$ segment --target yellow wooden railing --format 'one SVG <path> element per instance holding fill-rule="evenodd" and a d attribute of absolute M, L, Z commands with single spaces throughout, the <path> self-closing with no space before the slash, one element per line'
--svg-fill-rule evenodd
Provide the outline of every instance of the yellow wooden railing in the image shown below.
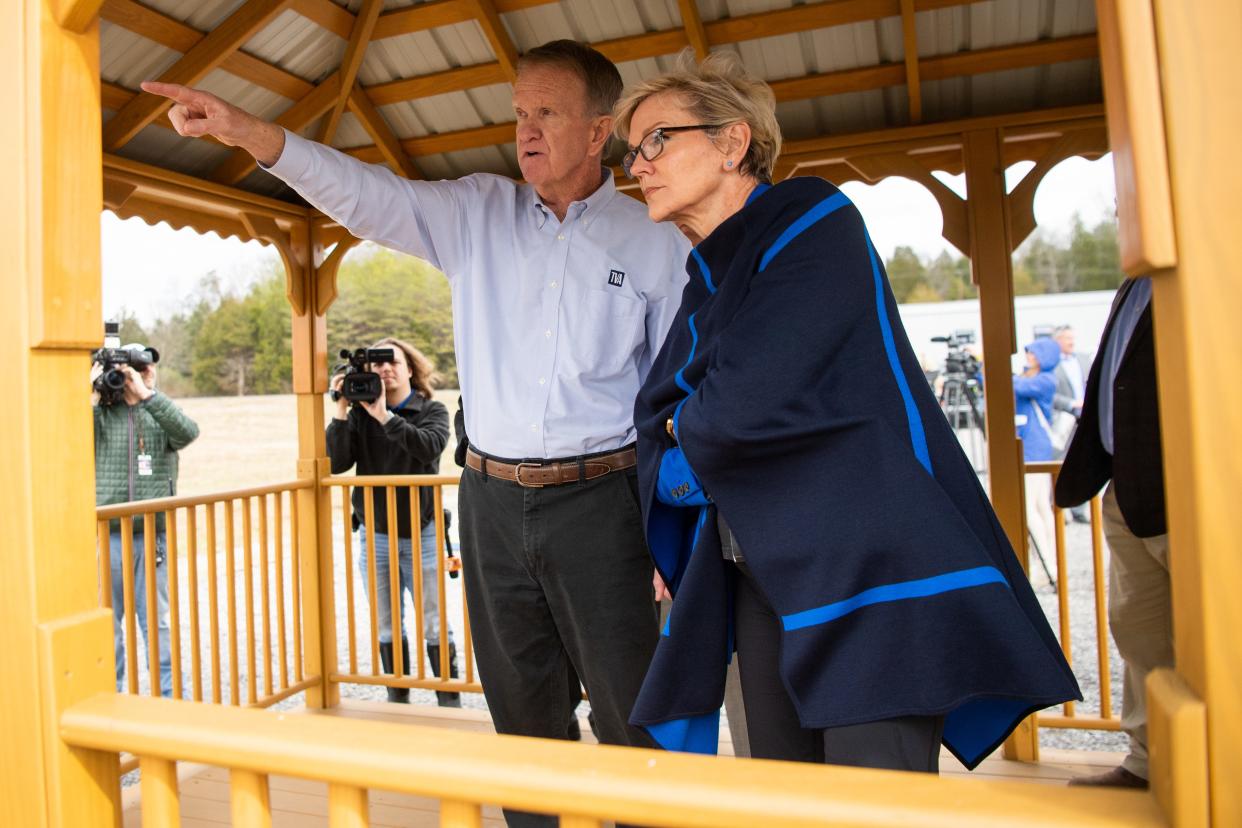
<path fill-rule="evenodd" d="M 427 675 L 422 657 L 412 657 L 413 665 L 404 665 L 400 646 L 393 648 L 393 672 L 380 673 L 375 533 L 367 532 L 367 572 L 362 586 L 367 592 L 368 623 L 365 630 L 370 649 L 370 671 L 359 670 L 358 600 L 355 595 L 351 489 L 364 488 L 368 493 L 377 488 L 385 489 L 386 526 L 396 527 L 398 487 L 408 490 L 410 515 L 420 515 L 421 487 L 432 487 L 434 500 L 439 624 L 445 642 L 450 625 L 446 598 L 449 572 L 461 569 L 458 558 L 451 567 L 444 553 L 446 527 L 443 520 L 443 487 L 458 485 L 459 477 L 446 475 L 404 475 L 400 476 L 332 476 L 319 481 L 326 491 L 339 490 L 339 506 L 333 506 L 332 539 L 333 563 L 337 555 L 336 536 L 344 538 L 339 551 L 343 558 L 343 567 L 332 566 L 330 571 L 343 573 L 343 584 L 333 584 L 334 595 L 343 587 L 346 608 L 344 638 L 346 670 L 338 664 L 329 674 L 330 681 L 448 691 L 483 692 L 476 678 L 468 617 L 463 593 L 460 616 L 453 621 L 463 633 L 462 658 L 465 664 L 459 680 L 450 679 L 448 646 L 440 647 L 439 678 Z M 412 531 L 414 630 L 412 654 L 420 651 L 423 634 L 423 602 L 420 534 Z M 402 596 L 399 587 L 399 566 L 389 564 L 391 627 L 396 638 L 403 614 Z M 373 496 L 364 497 L 364 524 L 374 525 Z M 389 535 L 390 561 L 397 545 Z M 336 635 L 339 645 L 342 631 L 325 631 L 325 635 Z M 335 624 L 335 619 L 324 618 L 322 623 Z"/>
<path fill-rule="evenodd" d="M 758 760 L 739 761 L 642 749 L 597 746 L 406 725 L 398 737 L 389 723 L 263 711 L 105 693 L 70 707 L 60 719 L 60 736 L 75 748 L 112 754 L 126 750 L 139 757 L 142 773 L 142 825 L 148 827 L 180 824 L 176 761 L 196 762 L 230 769 L 232 824 L 270 826 L 269 775 L 290 776 L 327 782 L 331 826 L 367 826 L 370 788 L 439 799 L 441 826 L 478 828 L 484 804 L 559 815 L 562 828 L 600 828 L 606 819 L 655 826 L 738 828 L 757 826 L 912 826 L 939 828 L 1012 824 L 1017 815 L 1024 826 L 1152 826 L 1165 824 L 1156 801 L 1146 793 L 1063 788 L 1048 796 L 1048 788 L 1027 783 L 943 778 L 920 774 Z"/>
<path fill-rule="evenodd" d="M 1090 521 L 1092 545 L 1093 610 L 1096 652 L 1096 663 L 1092 668 L 1097 672 L 1100 695 L 1099 710 L 1093 715 L 1083 715 L 1074 701 L 1065 702 L 1060 715 L 1042 713 L 1036 716 L 1037 725 L 1045 727 L 1109 730 L 1120 730 L 1120 720 L 1112 711 L 1110 661 L 1106 603 L 1107 575 L 1104 564 L 1104 545 L 1101 514 L 1101 498 L 1099 494 L 1090 501 Z M 1073 666 L 1070 594 L 1070 569 L 1068 563 L 1063 510 L 1053 504 L 1052 510 L 1055 544 L 1058 637 L 1066 660 Z M 1026 475 L 1051 475 L 1054 490 L 1061 466 L 1060 461 L 1025 463 Z"/>
<path fill-rule="evenodd" d="M 146 657 L 151 695 L 159 696 L 158 615 L 156 611 L 155 570 L 156 515 L 163 515 L 166 533 L 172 696 L 229 705 L 269 706 L 319 683 L 320 676 L 305 675 L 302 627 L 301 556 L 296 528 L 299 517 L 296 490 L 313 487 L 313 481 L 297 481 L 194 497 L 161 498 L 97 508 L 100 604 L 111 608 L 110 524 L 114 519 L 120 522 L 126 650 L 126 691 L 135 695 L 139 689 L 132 525 L 141 520 L 146 582 Z M 185 686 L 186 665 L 181 648 L 183 625 L 189 619 L 189 688 Z M 181 608 L 182 561 L 186 569 L 186 608 Z M 240 571 L 236 558 L 240 541 Z M 225 602 L 221 620 L 221 596 Z"/>

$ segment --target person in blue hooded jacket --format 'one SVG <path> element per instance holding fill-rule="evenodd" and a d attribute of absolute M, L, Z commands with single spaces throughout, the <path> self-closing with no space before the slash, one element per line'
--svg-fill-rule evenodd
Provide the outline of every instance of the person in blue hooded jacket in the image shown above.
<path fill-rule="evenodd" d="M 1024 347 L 1027 366 L 1023 373 L 1013 378 L 1015 401 L 1015 419 L 1019 423 L 1017 435 L 1022 440 L 1024 461 L 1028 463 L 1052 461 L 1056 454 L 1050 438 L 1049 430 L 1054 412 L 1054 399 L 1057 385 L 1056 370 L 1060 362 L 1060 346 L 1054 339 L 1039 338 Z M 1026 512 L 1029 530 L 1041 554 L 1047 555 L 1053 550 L 1054 536 L 1054 520 L 1052 512 L 1052 480 L 1049 474 L 1030 474 L 1025 477 Z"/>
<path fill-rule="evenodd" d="M 857 209 L 831 184 L 812 177 L 769 184 L 780 141 L 771 88 L 747 75 L 734 55 L 717 53 L 697 65 L 684 54 L 675 70 L 632 88 L 616 109 L 617 132 L 629 148 L 622 166 L 639 181 L 652 219 L 676 223 L 696 245 L 687 262 L 689 278 L 674 322 L 635 403 L 641 504 L 659 592 L 670 591 L 673 606 L 630 720 L 666 748 L 714 753 L 727 663 L 737 651 L 752 756 L 936 772 L 941 742 L 973 768 L 1032 711 L 1080 697 L 1078 687 L 971 466 L 936 403 L 902 328 L 884 271 Z"/>

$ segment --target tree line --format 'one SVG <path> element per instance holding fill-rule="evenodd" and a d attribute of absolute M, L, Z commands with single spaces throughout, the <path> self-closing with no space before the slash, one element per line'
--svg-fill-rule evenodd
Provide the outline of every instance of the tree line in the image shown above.
<path fill-rule="evenodd" d="M 130 313 L 121 317 L 122 342 L 146 342 L 161 351 L 160 385 L 173 396 L 202 396 L 291 393 L 291 322 L 282 267 L 274 264 L 244 291 L 225 291 L 213 273 L 204 277 L 186 310 L 144 325 Z M 450 290 L 443 275 L 422 261 L 367 244 L 349 257 L 338 273 L 338 297 L 327 314 L 329 357 L 334 364 L 339 349 L 366 346 L 387 335 L 407 340 L 434 361 L 442 377 L 441 387 L 457 387 L 457 373 L 453 348 Z M 1017 295 L 1115 289 L 1122 281 L 1115 219 L 1104 220 L 1090 227 L 1076 216 L 1065 242 L 1039 229 L 1023 243 L 1014 256 L 1014 287 Z M 971 299 L 978 296 L 971 279 L 969 259 L 946 252 L 926 260 L 909 247 L 898 247 L 885 264 L 896 300 L 901 304 Z"/>

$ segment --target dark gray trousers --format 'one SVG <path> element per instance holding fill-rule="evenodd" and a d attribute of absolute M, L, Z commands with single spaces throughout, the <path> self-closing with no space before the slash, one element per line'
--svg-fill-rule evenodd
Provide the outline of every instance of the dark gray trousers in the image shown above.
<path fill-rule="evenodd" d="M 756 585 L 744 564 L 737 564 L 735 598 L 735 633 L 750 751 L 754 758 L 778 759 L 877 768 L 937 773 L 944 717 L 911 716 L 827 729 L 804 729 L 779 674 L 780 621 Z"/>
<path fill-rule="evenodd" d="M 635 478 L 620 471 L 590 481 L 529 489 L 466 468 L 459 489 L 464 585 L 479 676 L 498 733 L 563 739 L 577 692 L 575 674 L 586 688 L 602 743 L 654 747 L 646 733 L 627 722 L 658 640 L 657 608 L 652 591 L 652 566 L 643 534 Z M 510 826 L 555 824 L 546 818 L 506 811 Z"/>

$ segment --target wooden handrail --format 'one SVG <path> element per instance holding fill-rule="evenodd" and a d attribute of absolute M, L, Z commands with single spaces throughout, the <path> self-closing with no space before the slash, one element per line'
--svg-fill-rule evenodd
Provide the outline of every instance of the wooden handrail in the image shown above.
<path fill-rule="evenodd" d="M 128 502 L 97 507 L 96 512 L 96 520 L 103 520 L 210 504 L 276 493 L 311 488 L 315 485 L 313 480 L 302 479 L 247 488 L 190 496 L 179 496 Z"/>
<path fill-rule="evenodd" d="M 918 825 L 932 828 L 1007 824 L 1019 813 L 1025 826 L 1156 826 L 1166 824 L 1155 798 L 1143 792 L 1063 787 L 1050 796 L 1045 788 L 1020 782 L 942 778 L 922 774 L 758 760 L 738 761 L 643 749 L 579 745 L 556 740 L 482 734 L 411 725 L 397 733 L 391 723 L 270 712 L 102 693 L 69 708 L 60 719 L 60 737 L 74 747 L 114 753 L 126 750 L 141 758 L 196 762 L 229 768 L 242 773 L 288 775 L 363 789 L 379 789 L 430 797 L 453 803 L 486 803 L 532 811 L 664 826 L 881 826 Z"/>
<path fill-rule="evenodd" d="M 356 476 L 342 475 L 335 475 L 322 478 L 319 483 L 324 486 L 335 487 L 346 486 L 367 488 L 389 486 L 427 486 L 448 485 L 455 486 L 460 483 L 460 475 L 452 475 L 413 474 L 409 475 L 360 475 Z"/>

